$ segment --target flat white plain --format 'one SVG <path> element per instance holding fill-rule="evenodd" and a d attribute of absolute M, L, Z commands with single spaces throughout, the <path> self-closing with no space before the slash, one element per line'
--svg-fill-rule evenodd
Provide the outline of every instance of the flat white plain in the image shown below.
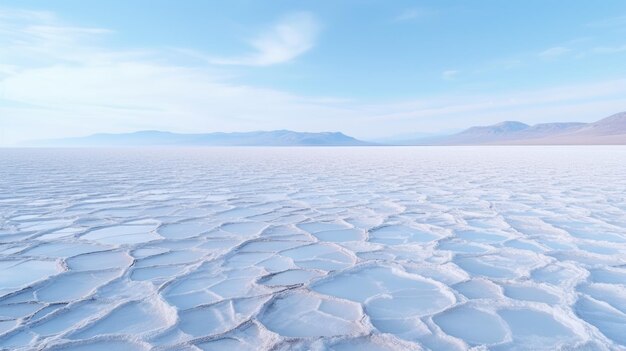
<path fill-rule="evenodd" d="M 127 350 L 325 350 L 463 350 L 475 347 L 497 350 L 578 349 L 626 349 L 626 146 L 583 147 L 422 147 L 138 149 L 0 149 L 0 349 Z"/>

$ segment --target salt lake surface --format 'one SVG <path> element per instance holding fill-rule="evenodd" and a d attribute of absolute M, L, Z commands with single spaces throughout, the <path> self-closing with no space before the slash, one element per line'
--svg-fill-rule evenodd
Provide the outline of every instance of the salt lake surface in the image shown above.
<path fill-rule="evenodd" d="M 626 147 L 605 147 L 259 148 L 46 150 L 0 149 L 0 349 L 99 350 L 461 350 L 472 348 L 498 350 L 626 350 Z"/>

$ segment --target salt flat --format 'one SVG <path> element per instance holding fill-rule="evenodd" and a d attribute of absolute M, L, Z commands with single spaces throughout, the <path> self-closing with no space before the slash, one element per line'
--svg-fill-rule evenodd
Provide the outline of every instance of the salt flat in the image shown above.
<path fill-rule="evenodd" d="M 327 350 L 463 350 L 471 348 L 499 350 L 626 350 L 626 146 L 581 147 L 422 147 L 133 149 L 0 149 L 0 348 L 15 350 Z"/>

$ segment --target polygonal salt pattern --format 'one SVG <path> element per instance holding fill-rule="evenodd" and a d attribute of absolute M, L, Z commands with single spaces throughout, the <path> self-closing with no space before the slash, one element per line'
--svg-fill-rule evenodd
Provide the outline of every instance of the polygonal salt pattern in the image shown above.
<path fill-rule="evenodd" d="M 626 350 L 626 147 L 598 147 L 283 148 L 127 149 L 0 150 L 0 350 L 469 350 Z"/>

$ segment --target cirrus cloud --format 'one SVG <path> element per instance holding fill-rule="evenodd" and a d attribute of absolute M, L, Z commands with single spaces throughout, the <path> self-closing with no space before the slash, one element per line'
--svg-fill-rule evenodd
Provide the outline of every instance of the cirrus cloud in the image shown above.
<path fill-rule="evenodd" d="M 239 57 L 223 58 L 209 57 L 208 61 L 214 64 L 231 65 L 264 66 L 288 62 L 310 50 L 314 45 L 320 29 L 320 25 L 316 19 L 311 13 L 304 12 L 290 14 L 284 17 L 269 29 L 249 41 L 250 46 L 255 50 L 253 52 Z"/>

